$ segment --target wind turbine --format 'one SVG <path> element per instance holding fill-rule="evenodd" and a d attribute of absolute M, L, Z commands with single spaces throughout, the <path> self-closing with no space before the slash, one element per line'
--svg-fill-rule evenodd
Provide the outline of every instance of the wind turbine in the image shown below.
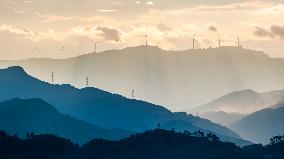
<path fill-rule="evenodd" d="M 145 38 L 145 46 L 148 46 L 148 35 L 146 33 Z"/>
<path fill-rule="evenodd" d="M 237 42 L 237 47 L 240 48 L 240 37 L 238 35 Z"/>
<path fill-rule="evenodd" d="M 114 46 L 114 50 L 115 50 L 117 45 L 119 44 L 117 43 L 121 40 L 116 39 L 115 42 Z"/>
<path fill-rule="evenodd" d="M 133 99 L 135 96 L 134 97 L 135 90 L 133 89 L 131 93 L 133 94 L 131 94 Z"/>
<path fill-rule="evenodd" d="M 90 78 L 86 77 L 86 87 L 89 87 L 89 79 Z"/>
<path fill-rule="evenodd" d="M 219 49 L 221 46 L 221 44 L 222 40 L 220 39 L 218 39 L 218 43 Z"/>
<path fill-rule="evenodd" d="M 65 53 L 65 46 L 64 46 L 59 50 L 63 53 Z"/>
<path fill-rule="evenodd" d="M 94 53 L 97 53 L 97 45 L 101 42 L 99 41 L 95 41 L 94 44 Z"/>
<path fill-rule="evenodd" d="M 51 83 L 54 84 L 54 72 L 51 72 Z"/>
<path fill-rule="evenodd" d="M 193 50 L 195 50 L 195 33 L 193 33 Z"/>

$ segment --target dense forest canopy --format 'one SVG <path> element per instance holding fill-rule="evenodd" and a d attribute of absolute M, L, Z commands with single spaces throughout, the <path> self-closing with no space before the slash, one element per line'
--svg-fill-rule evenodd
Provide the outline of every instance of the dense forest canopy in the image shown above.
<path fill-rule="evenodd" d="M 37 135 L 33 133 L 28 133 L 25 139 L 18 138 L 17 135 L 10 135 L 3 131 L 0 131 L 0 158 L 11 159 L 64 159 L 89 159 L 93 158 L 100 159 L 130 159 L 134 158 L 139 159 L 181 159 L 185 158 L 198 159 L 214 159 L 218 158 L 235 159 L 258 159 L 265 158 L 282 159 L 284 156 L 283 152 L 284 146 L 284 136 L 277 136 L 272 138 L 270 144 L 265 146 L 261 145 L 250 145 L 242 147 L 239 147 L 232 143 L 220 141 L 218 137 L 211 133 L 206 134 L 200 131 L 193 132 L 193 133 L 186 131 L 182 133 L 176 132 L 174 129 L 170 131 L 161 129 L 154 129 L 156 130 L 147 131 L 143 133 L 133 135 L 127 138 L 114 141 L 99 139 L 95 139 L 84 145 L 80 146 L 67 139 L 48 134 L 44 135 Z"/>

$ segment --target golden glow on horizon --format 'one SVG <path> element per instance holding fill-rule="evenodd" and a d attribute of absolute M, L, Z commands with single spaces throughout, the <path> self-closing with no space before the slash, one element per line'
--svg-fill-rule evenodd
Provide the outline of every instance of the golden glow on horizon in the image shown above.
<path fill-rule="evenodd" d="M 236 45 L 236 39 L 240 35 L 242 45 L 251 49 L 262 50 L 271 56 L 284 57 L 284 23 L 283 19 L 284 15 L 284 5 L 280 3 L 274 3 L 273 0 L 269 1 L 245 1 L 238 3 L 219 3 L 213 4 L 206 1 L 199 4 L 189 4 L 189 2 L 182 2 L 156 1 L 117 1 L 109 0 L 104 2 L 87 0 L 81 3 L 63 0 L 59 2 L 54 0 L 36 1 L 4 0 L 0 2 L 1 9 L 0 24 L 0 47 L 2 51 L 1 59 L 18 59 L 30 57 L 44 57 L 61 58 L 74 56 L 87 53 L 93 51 L 93 41 L 101 41 L 99 51 L 113 49 L 116 43 L 116 49 L 144 44 L 144 35 L 148 34 L 149 44 L 158 46 L 166 50 L 172 48 L 176 50 L 192 49 L 192 42 L 193 33 L 195 33 L 200 46 L 205 48 L 218 46 L 218 40 L 221 39 L 221 45 Z M 59 49 L 64 45 L 66 48 L 66 54 L 60 54 Z M 36 47 L 40 48 L 36 52 L 32 49 Z"/>

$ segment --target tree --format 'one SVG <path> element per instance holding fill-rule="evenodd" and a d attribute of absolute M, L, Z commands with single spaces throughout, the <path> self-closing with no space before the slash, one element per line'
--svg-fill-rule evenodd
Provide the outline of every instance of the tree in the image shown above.
<path fill-rule="evenodd" d="M 157 123 L 157 129 L 160 129 L 160 123 Z"/>
<path fill-rule="evenodd" d="M 205 137 L 205 134 L 199 130 L 195 131 L 193 134 L 196 136 L 201 137 Z"/>
<path fill-rule="evenodd" d="M 18 139 L 18 135 L 16 134 L 15 134 L 12 136 L 16 139 Z"/>
<path fill-rule="evenodd" d="M 214 134 L 210 132 L 210 133 L 207 134 L 206 138 L 212 141 L 217 142 L 215 141 L 220 141 L 219 137 L 218 137 Z"/>
<path fill-rule="evenodd" d="M 1 130 L 0 133 L 0 139 L 5 138 L 8 134 L 4 131 Z"/>
<path fill-rule="evenodd" d="M 186 130 L 185 129 L 184 134 L 191 136 L 192 135 L 191 132 L 190 132 Z"/>
<path fill-rule="evenodd" d="M 27 133 L 26 135 L 26 139 L 29 139 L 30 137 L 30 133 Z"/>
<path fill-rule="evenodd" d="M 283 143 L 284 141 L 284 136 L 274 136 L 274 137 L 270 139 L 270 145 L 274 145 L 279 143 Z"/>
<path fill-rule="evenodd" d="M 31 131 L 30 138 L 32 138 L 36 135 L 32 132 Z"/>

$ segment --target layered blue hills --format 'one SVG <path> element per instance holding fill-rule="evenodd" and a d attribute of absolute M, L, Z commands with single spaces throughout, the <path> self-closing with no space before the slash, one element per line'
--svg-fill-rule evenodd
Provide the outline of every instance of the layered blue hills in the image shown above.
<path fill-rule="evenodd" d="M 38 98 L 43 100 L 55 107 L 60 113 L 67 114 L 84 122 L 108 129 L 122 129 L 127 130 L 130 132 L 142 132 L 146 130 L 156 128 L 157 123 L 164 124 L 173 121 L 185 121 L 200 129 L 205 130 L 230 138 L 241 139 L 239 135 L 227 128 L 219 125 L 212 122 L 183 112 L 179 113 L 172 112 L 165 108 L 157 105 L 146 102 L 133 99 L 129 99 L 120 95 L 114 94 L 95 88 L 87 88 L 79 89 L 69 85 L 55 85 L 44 82 L 29 75 L 20 67 L 15 66 L 0 70 L 0 101 L 16 98 L 28 99 L 31 98 Z M 171 127 L 175 128 L 175 124 Z"/>
<path fill-rule="evenodd" d="M 71 140 L 76 143 L 83 144 L 94 138 L 102 138 L 107 139 L 114 140 L 126 137 L 133 133 L 133 132 L 123 130 L 119 129 L 105 129 L 101 127 L 93 125 L 69 116 L 58 112 L 53 106 L 40 99 L 20 99 L 16 98 L 14 99 L 0 102 L 0 129 L 5 131 L 11 134 L 15 134 L 22 138 L 26 137 L 26 133 L 43 134 L 55 134 L 59 136 L 67 138 Z"/>

